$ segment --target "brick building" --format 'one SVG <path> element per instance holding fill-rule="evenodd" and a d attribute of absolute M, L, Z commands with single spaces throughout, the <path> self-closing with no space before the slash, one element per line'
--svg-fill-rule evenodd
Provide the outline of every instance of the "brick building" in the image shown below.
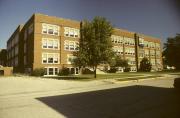
<path fill-rule="evenodd" d="M 66 67 L 70 69 L 74 74 L 79 74 L 79 69 L 71 64 L 71 60 L 74 58 L 73 53 L 74 51 L 78 51 L 79 41 L 80 35 L 79 31 L 80 27 L 80 22 L 78 21 L 66 19 L 40 14 L 35 14 L 23 25 L 19 25 L 18 27 L 7 42 L 7 52 L 8 58 L 7 62 L 8 66 L 14 66 L 14 71 L 19 72 L 30 72 L 36 68 L 46 68 L 46 75 L 56 75 L 62 67 Z M 124 59 L 128 59 L 131 67 L 131 71 L 136 71 L 142 58 L 147 57 L 151 62 L 153 66 L 153 70 L 161 70 L 162 68 L 161 47 L 161 43 L 160 39 L 159 39 L 141 34 L 120 29 L 114 28 L 114 32 L 112 36 L 113 48 L 115 52 L 121 55 Z M 99 66 L 100 69 L 104 67 Z M 118 69 L 121 70 L 121 68 Z"/>

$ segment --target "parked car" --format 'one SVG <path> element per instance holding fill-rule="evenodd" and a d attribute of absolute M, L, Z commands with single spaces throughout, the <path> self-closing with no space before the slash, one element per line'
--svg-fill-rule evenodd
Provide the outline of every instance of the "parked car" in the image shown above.
<path fill-rule="evenodd" d="M 174 88 L 179 89 L 180 89 L 180 78 L 175 78 L 174 83 Z"/>

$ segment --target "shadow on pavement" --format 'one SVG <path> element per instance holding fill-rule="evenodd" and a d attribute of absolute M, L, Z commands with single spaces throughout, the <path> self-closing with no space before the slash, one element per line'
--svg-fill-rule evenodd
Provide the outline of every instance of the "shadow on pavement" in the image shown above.
<path fill-rule="evenodd" d="M 172 88 L 162 88 L 147 86 L 128 86 L 130 87 L 126 87 L 104 90 L 88 92 L 73 94 L 47 97 L 37 98 L 39 100 L 48 106 L 52 108 L 58 112 L 69 118 L 180 118 L 180 94 Z"/>

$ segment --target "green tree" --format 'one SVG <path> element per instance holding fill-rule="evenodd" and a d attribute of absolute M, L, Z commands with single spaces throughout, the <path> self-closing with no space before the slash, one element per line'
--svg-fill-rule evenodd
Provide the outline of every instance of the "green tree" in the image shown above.
<path fill-rule="evenodd" d="M 128 61 L 129 60 L 122 59 L 122 57 L 118 55 L 115 55 L 112 61 L 110 61 L 110 66 L 113 67 L 122 67 L 127 68 L 129 66 Z"/>
<path fill-rule="evenodd" d="M 2 66 L 6 66 L 7 64 L 6 65 L 7 61 L 7 50 L 6 49 L 2 49 L 1 51 L 0 49 L 0 59 L 1 63 L 0 66 L 2 63 Z"/>
<path fill-rule="evenodd" d="M 167 65 L 176 67 L 177 70 L 180 70 L 180 51 L 179 53 L 180 49 L 180 34 L 178 34 L 174 37 L 170 38 L 168 38 L 166 44 L 165 42 L 164 47 L 163 56 L 165 57 L 164 61 L 166 65 L 167 63 Z"/>
<path fill-rule="evenodd" d="M 111 60 L 113 53 L 112 48 L 111 37 L 113 30 L 111 23 L 104 18 L 102 17 L 95 17 L 92 22 L 86 21 L 82 22 L 81 27 L 81 31 L 80 29 L 81 35 L 79 47 L 79 51 L 75 54 L 77 57 L 74 62 L 75 64 L 81 67 L 86 66 L 92 67 L 94 71 L 94 76 L 96 79 L 96 70 L 98 65 L 103 62 L 107 62 L 108 64 L 109 60 Z"/>
<path fill-rule="evenodd" d="M 142 59 L 140 63 L 140 69 L 138 70 L 145 72 L 150 72 L 152 67 L 152 66 L 149 60 L 145 57 L 145 58 Z"/>

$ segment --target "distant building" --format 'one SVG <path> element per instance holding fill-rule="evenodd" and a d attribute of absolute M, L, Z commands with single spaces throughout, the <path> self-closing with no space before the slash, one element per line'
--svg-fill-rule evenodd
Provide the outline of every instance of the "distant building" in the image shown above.
<path fill-rule="evenodd" d="M 37 68 L 45 68 L 46 71 L 46 75 L 56 75 L 62 67 L 66 67 L 70 69 L 72 73 L 77 74 L 79 73 L 79 68 L 72 65 L 70 60 L 74 59 L 73 52 L 78 50 L 80 34 L 80 22 L 78 21 L 66 19 L 40 14 L 34 14 L 27 22 L 25 25 L 19 25 L 18 27 L 7 42 L 7 54 L 8 60 L 7 62 L 8 66 L 13 66 L 15 71 L 20 72 L 30 72 Z M 146 57 L 151 61 L 153 70 L 162 70 L 161 45 L 161 40 L 156 38 L 141 34 L 120 29 L 114 28 L 114 32 L 112 36 L 113 48 L 116 53 L 120 55 L 125 59 L 129 60 L 128 62 L 131 67 L 132 72 L 137 70 L 143 57 Z M 99 66 L 100 70 L 104 66 Z"/>

